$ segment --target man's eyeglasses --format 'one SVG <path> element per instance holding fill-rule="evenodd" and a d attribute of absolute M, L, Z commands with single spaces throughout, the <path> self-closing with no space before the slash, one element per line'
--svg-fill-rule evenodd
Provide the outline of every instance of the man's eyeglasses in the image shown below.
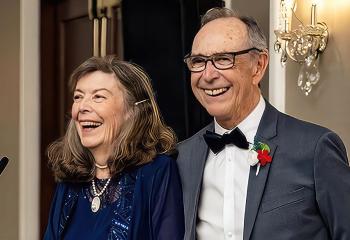
<path fill-rule="evenodd" d="M 211 61 L 212 63 L 215 67 L 216 68 L 220 70 L 225 70 L 233 67 L 235 62 L 235 56 L 245 54 L 253 50 L 255 50 L 259 52 L 261 52 L 261 50 L 254 47 L 248 49 L 236 52 L 220 53 L 214 54 L 210 56 L 196 55 L 192 55 L 192 56 L 189 54 L 184 57 L 184 61 L 187 65 L 189 71 L 194 72 L 200 72 L 204 70 L 205 70 L 208 61 Z"/>

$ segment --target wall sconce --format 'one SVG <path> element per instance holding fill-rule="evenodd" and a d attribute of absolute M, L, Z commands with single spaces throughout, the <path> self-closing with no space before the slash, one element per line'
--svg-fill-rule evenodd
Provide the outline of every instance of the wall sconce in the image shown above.
<path fill-rule="evenodd" d="M 295 0 L 281 0 L 280 5 L 280 28 L 274 31 L 277 38 L 274 45 L 275 52 L 281 53 L 281 65 L 285 65 L 288 57 L 302 65 L 301 66 L 298 78 L 298 85 L 307 97 L 311 91 L 312 87 L 320 80 L 320 74 L 318 68 L 318 55 L 324 51 L 327 45 L 328 37 L 329 34 L 327 24 L 316 22 L 316 4 L 315 0 L 312 1 L 311 12 L 311 24 L 305 25 L 296 17 L 302 24 L 297 29 L 291 30 L 291 20 L 296 8 L 296 4 Z"/>

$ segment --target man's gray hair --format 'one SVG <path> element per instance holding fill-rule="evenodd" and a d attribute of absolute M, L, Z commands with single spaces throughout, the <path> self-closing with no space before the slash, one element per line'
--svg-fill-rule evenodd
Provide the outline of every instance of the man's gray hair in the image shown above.
<path fill-rule="evenodd" d="M 202 27 L 209 22 L 219 18 L 229 18 L 233 17 L 238 19 L 240 20 L 246 25 L 248 34 L 248 43 L 250 47 L 255 47 L 261 50 L 263 50 L 267 49 L 267 43 L 266 38 L 262 30 L 255 19 L 253 17 L 240 15 L 237 11 L 226 8 L 223 8 L 217 7 L 215 8 L 210 9 L 202 16 L 201 21 L 201 27 Z"/>

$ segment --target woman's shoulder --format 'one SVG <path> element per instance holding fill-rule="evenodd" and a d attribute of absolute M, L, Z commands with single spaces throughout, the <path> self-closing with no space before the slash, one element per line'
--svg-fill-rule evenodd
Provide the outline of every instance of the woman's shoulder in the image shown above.
<path fill-rule="evenodd" d="M 176 164 L 176 160 L 171 155 L 163 154 L 159 154 L 155 156 L 155 157 L 152 161 L 140 167 L 140 169 L 142 173 L 143 177 L 145 175 L 154 175 L 160 172 L 168 172 L 172 170 L 170 169 L 177 168 Z"/>
<path fill-rule="evenodd" d="M 147 165 L 152 168 L 165 168 L 174 164 L 176 164 L 176 157 L 175 159 L 172 155 L 164 154 L 157 154 L 154 159 L 148 164 Z"/>
<path fill-rule="evenodd" d="M 86 183 L 82 182 L 77 182 L 63 181 L 58 181 L 56 184 L 58 189 L 59 188 L 63 189 L 74 188 L 78 188 L 82 186 L 82 185 Z"/>
<path fill-rule="evenodd" d="M 158 193 L 164 191 L 170 186 L 173 181 L 177 181 L 179 178 L 178 170 L 176 160 L 168 155 L 163 154 L 159 154 L 150 162 L 140 167 L 137 173 L 136 180 L 136 188 L 143 194 L 153 194 Z"/>
<path fill-rule="evenodd" d="M 58 182 L 57 181 L 56 188 L 56 194 L 63 196 L 67 195 L 67 193 L 77 193 L 82 186 L 83 183 L 77 183 L 62 181 Z"/>

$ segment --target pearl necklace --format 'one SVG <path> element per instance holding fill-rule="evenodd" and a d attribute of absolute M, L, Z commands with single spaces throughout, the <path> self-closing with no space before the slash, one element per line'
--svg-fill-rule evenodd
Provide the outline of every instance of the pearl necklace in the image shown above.
<path fill-rule="evenodd" d="M 110 182 L 111 178 L 109 178 L 100 192 L 98 194 L 97 192 L 94 179 L 93 178 L 92 183 L 93 193 L 94 197 L 91 203 L 91 208 L 92 212 L 96 212 L 100 209 L 101 201 L 100 197 L 105 191 L 107 187 Z"/>

